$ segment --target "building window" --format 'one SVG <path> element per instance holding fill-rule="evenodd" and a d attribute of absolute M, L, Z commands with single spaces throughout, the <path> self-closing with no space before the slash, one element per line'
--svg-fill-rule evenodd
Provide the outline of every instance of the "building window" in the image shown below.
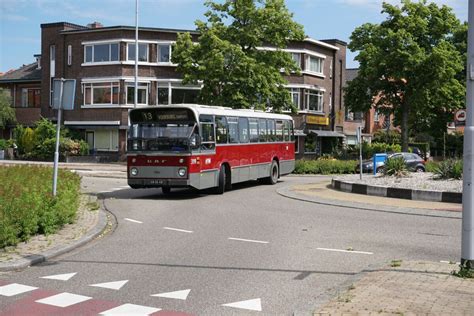
<path fill-rule="evenodd" d="M 105 44 L 85 45 L 84 52 L 85 50 L 84 57 L 84 62 L 89 63 L 108 62 L 119 61 L 119 43 L 111 43 L 109 44 Z"/>
<path fill-rule="evenodd" d="M 28 108 L 39 108 L 40 106 L 40 100 L 41 90 L 39 89 L 30 89 L 24 88 L 22 89 L 21 102 L 21 107 Z"/>
<path fill-rule="evenodd" d="M 67 62 L 68 66 L 71 66 L 72 64 L 72 45 L 68 45 L 67 48 Z"/>
<path fill-rule="evenodd" d="M 197 103 L 198 98 L 199 94 L 199 89 L 174 88 L 172 88 L 172 104 L 193 103 Z"/>
<path fill-rule="evenodd" d="M 322 74 L 323 72 L 323 59 L 318 57 L 311 56 L 307 56 L 306 65 L 306 70 L 312 72 Z"/>
<path fill-rule="evenodd" d="M 295 139 L 295 153 L 298 154 L 299 152 L 299 136 L 296 136 Z"/>
<path fill-rule="evenodd" d="M 94 149 L 98 151 L 118 151 L 118 143 L 119 145 L 118 137 L 119 133 L 118 132 L 118 128 L 117 130 L 113 129 L 115 130 L 95 130 L 94 133 Z"/>
<path fill-rule="evenodd" d="M 317 138 L 315 134 L 309 134 L 305 137 L 304 148 L 304 152 L 307 153 L 311 153 L 313 154 L 318 152 L 318 149 Z"/>
<path fill-rule="evenodd" d="M 139 43 L 138 52 L 138 61 L 141 62 L 147 62 L 149 61 L 148 54 L 148 47 L 149 45 L 145 43 Z M 133 43 L 128 43 L 127 48 L 127 60 L 132 61 L 136 60 L 135 59 L 135 44 Z"/>
<path fill-rule="evenodd" d="M 158 63 L 170 63 L 171 61 L 171 56 L 172 46 L 169 44 L 158 44 L 158 51 L 157 55 L 158 59 Z"/>
<path fill-rule="evenodd" d="M 83 84 L 84 105 L 119 105 L 119 82 L 105 82 L 103 83 L 87 83 Z"/>
<path fill-rule="evenodd" d="M 296 64 L 298 68 L 301 68 L 301 54 L 299 53 L 291 53 L 291 57 L 292 59 Z"/>
<path fill-rule="evenodd" d="M 146 83 L 138 83 L 137 96 L 137 105 L 148 105 L 148 84 Z M 127 95 L 127 104 L 134 104 L 134 98 L 135 84 L 133 83 L 127 83 L 127 89 L 126 87 Z"/>
<path fill-rule="evenodd" d="M 164 85 L 162 85 L 158 84 L 157 98 L 158 98 L 157 104 L 160 105 L 166 105 L 170 104 L 170 100 L 169 96 L 170 92 L 169 86 L 168 84 Z"/>
<path fill-rule="evenodd" d="M 305 110 L 310 111 L 319 112 L 323 112 L 323 92 L 318 90 L 306 90 L 305 94 L 306 102 L 305 106 Z"/>
<path fill-rule="evenodd" d="M 50 76 L 51 78 L 55 77 L 55 45 L 50 45 Z"/>
<path fill-rule="evenodd" d="M 289 90 L 292 102 L 294 106 L 298 109 L 299 109 L 300 105 L 300 89 L 298 88 L 290 88 Z"/>

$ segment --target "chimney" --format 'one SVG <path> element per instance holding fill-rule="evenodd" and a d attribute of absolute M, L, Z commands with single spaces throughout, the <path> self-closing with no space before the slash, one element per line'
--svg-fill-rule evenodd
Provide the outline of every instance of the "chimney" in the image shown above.
<path fill-rule="evenodd" d="M 96 29 L 97 28 L 102 28 L 103 26 L 104 25 L 99 22 L 94 22 L 87 25 L 88 28 Z"/>
<path fill-rule="evenodd" d="M 41 54 L 35 54 L 34 56 L 36 59 L 37 69 L 41 69 Z"/>

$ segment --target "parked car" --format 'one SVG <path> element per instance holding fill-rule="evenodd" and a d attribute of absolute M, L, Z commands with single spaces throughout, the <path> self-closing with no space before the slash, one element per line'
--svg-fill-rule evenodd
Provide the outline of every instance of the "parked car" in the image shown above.
<path fill-rule="evenodd" d="M 403 152 L 395 153 L 388 155 L 387 159 L 402 157 L 405 161 L 408 170 L 415 172 L 425 172 L 425 161 L 418 155 L 413 153 Z M 362 166 L 362 171 L 365 173 L 373 173 L 373 158 L 368 160 L 363 161 Z M 377 173 L 382 172 L 384 168 L 385 162 L 378 162 L 376 167 Z M 356 172 L 359 172 L 360 169 L 359 164 L 356 168 Z"/>

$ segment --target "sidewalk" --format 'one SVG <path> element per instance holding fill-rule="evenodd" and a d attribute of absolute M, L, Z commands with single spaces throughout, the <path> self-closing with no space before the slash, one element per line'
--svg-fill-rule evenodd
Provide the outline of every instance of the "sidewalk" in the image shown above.
<path fill-rule="evenodd" d="M 381 267 L 368 270 L 361 273 L 343 287 L 342 292 L 338 292 L 333 299 L 315 311 L 313 315 L 467 315 L 474 315 L 474 279 L 464 279 L 453 276 L 452 271 L 459 271 L 458 263 L 404 261 L 388 263 Z M 457 204 L 399 199 L 362 195 L 337 191 L 330 187 L 330 180 L 314 178 L 314 183 L 285 187 L 277 190 L 280 195 L 307 202 L 360 209 L 432 216 L 450 218 L 461 218 L 462 205 Z"/>
<path fill-rule="evenodd" d="M 464 279 L 453 276 L 451 272 L 459 267 L 455 264 L 430 262 L 410 262 L 400 262 L 400 267 L 393 267 L 387 266 L 378 270 L 363 273 L 362 278 L 350 285 L 347 291 L 339 294 L 336 298 L 320 308 L 314 315 L 352 315 L 356 314 L 371 315 L 472 315 L 474 311 L 474 279 Z"/>

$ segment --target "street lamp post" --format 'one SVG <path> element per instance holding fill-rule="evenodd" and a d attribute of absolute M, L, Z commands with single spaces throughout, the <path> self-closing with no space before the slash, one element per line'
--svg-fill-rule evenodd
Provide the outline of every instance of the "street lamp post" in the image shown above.
<path fill-rule="evenodd" d="M 135 67 L 134 88 L 134 108 L 138 107 L 137 106 L 138 92 L 138 55 L 139 51 L 138 44 L 138 0 L 136 0 L 135 21 Z"/>

